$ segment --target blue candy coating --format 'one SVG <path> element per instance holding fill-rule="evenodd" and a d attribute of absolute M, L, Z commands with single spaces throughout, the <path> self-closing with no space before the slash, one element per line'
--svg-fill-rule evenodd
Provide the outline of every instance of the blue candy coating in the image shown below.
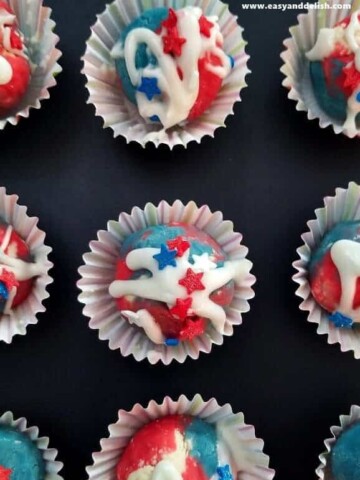
<path fill-rule="evenodd" d="M 310 62 L 310 75 L 316 99 L 322 109 L 333 119 L 343 123 L 345 122 L 347 115 L 347 98 L 345 94 L 337 84 L 336 81 L 342 75 L 342 71 L 346 64 L 338 59 L 331 59 L 330 78 L 326 80 L 324 73 L 323 65 L 321 61 Z M 358 115 L 356 119 L 357 124 L 359 124 L 360 115 Z"/>
<path fill-rule="evenodd" d="M 26 434 L 22 433 L 11 427 L 7 426 L 0 426 L 0 465 L 6 468 L 12 469 L 11 480 L 43 480 L 45 477 L 45 463 L 39 450 L 36 445 Z"/>
<path fill-rule="evenodd" d="M 355 241 L 360 243 L 360 221 L 355 220 L 355 221 L 340 222 L 324 236 L 319 247 L 313 252 L 309 265 L 309 271 L 311 276 L 318 264 L 324 256 L 331 248 L 334 243 L 342 239 L 347 239 Z"/>
<path fill-rule="evenodd" d="M 169 13 L 169 9 L 164 7 L 147 10 L 127 26 L 122 33 L 119 39 L 123 45 L 127 36 L 131 31 L 137 28 L 146 28 L 155 32 L 160 27 L 162 22 L 168 18 Z M 137 87 L 132 84 L 127 70 L 126 63 L 124 58 L 120 58 L 115 61 L 117 72 L 121 80 L 124 91 L 127 97 L 132 103 L 136 104 L 136 97 Z M 138 48 L 136 53 L 135 64 L 137 69 L 141 69 L 150 65 L 155 66 L 157 65 L 157 61 L 153 54 L 149 52 L 145 44 L 141 44 Z"/>
<path fill-rule="evenodd" d="M 331 469 L 335 480 L 359 480 L 360 476 L 360 424 L 358 423 L 343 432 L 337 440 L 331 452 Z"/>
<path fill-rule="evenodd" d="M 167 241 L 174 239 L 179 236 L 183 236 L 186 237 L 186 233 L 182 227 L 163 225 L 155 225 L 157 226 L 148 227 L 138 231 L 128 236 L 124 241 L 119 254 L 123 257 L 133 249 L 144 248 L 160 248 L 161 245 L 166 245 Z M 195 240 L 190 240 L 190 254 L 189 259 L 190 263 L 194 263 L 193 255 L 201 255 L 204 253 L 212 254 L 212 248 L 208 245 L 199 242 Z M 217 266 L 222 266 L 223 262 L 219 262 Z"/>
<path fill-rule="evenodd" d="M 218 465 L 217 442 L 217 437 L 215 428 L 212 425 L 197 418 L 195 418 L 186 429 L 185 434 L 185 439 L 190 442 L 191 447 L 190 454 L 203 468 L 208 478 L 211 478 L 216 472 Z"/>

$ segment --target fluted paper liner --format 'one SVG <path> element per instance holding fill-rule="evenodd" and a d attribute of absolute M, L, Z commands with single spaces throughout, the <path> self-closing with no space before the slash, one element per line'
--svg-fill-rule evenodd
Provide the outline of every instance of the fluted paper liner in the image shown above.
<path fill-rule="evenodd" d="M 319 479 L 326 480 L 332 478 L 330 470 L 330 458 L 331 450 L 337 440 L 344 430 L 351 426 L 351 425 L 360 421 L 360 407 L 356 405 L 351 405 L 350 415 L 344 415 L 340 416 L 340 426 L 332 426 L 330 429 L 332 436 L 331 438 L 325 440 L 324 443 L 326 448 L 326 452 L 323 452 L 319 457 L 321 463 L 320 464 L 316 471 L 316 473 Z"/>
<path fill-rule="evenodd" d="M 31 80 L 26 93 L 19 104 L 9 114 L 6 118 L 0 117 L 0 130 L 4 129 L 8 123 L 16 125 L 22 117 L 28 118 L 31 108 L 40 109 L 42 100 L 50 98 L 49 89 L 57 84 L 55 77 L 62 70 L 57 61 L 61 56 L 61 52 L 56 47 L 59 40 L 58 36 L 54 33 L 55 23 L 50 17 L 51 13 L 51 9 L 43 6 L 42 0 L 5 0 L 13 10 L 17 18 L 19 28 L 25 38 L 25 44 L 28 50 L 29 58 L 32 68 Z"/>
<path fill-rule="evenodd" d="M 89 94 L 88 103 L 95 105 L 96 115 L 102 117 L 105 127 L 112 127 L 114 137 L 123 136 L 127 142 L 135 141 L 144 147 L 149 141 L 157 146 L 161 144 L 167 144 L 171 149 L 176 145 L 186 146 L 191 141 L 200 142 L 205 135 L 213 137 L 216 129 L 225 126 L 225 120 L 233 111 L 234 104 L 240 100 L 240 90 L 246 86 L 245 77 L 250 71 L 247 67 L 248 56 L 245 51 L 246 43 L 242 36 L 243 29 L 237 24 L 237 17 L 230 13 L 228 6 L 219 0 L 115 0 L 98 17 L 86 46 L 83 72 L 87 78 L 87 87 Z M 201 117 L 188 123 L 184 126 L 173 127 L 160 135 L 151 135 L 160 129 L 159 125 L 149 124 L 139 115 L 137 107 L 127 100 L 116 72 L 115 63 L 110 54 L 113 47 L 118 40 L 123 29 L 145 10 L 162 6 L 179 9 L 185 6 L 199 6 L 207 16 L 215 15 L 219 17 L 219 23 L 224 39 L 224 51 L 235 59 L 235 66 L 223 83 L 221 90 L 209 109 Z"/>
<path fill-rule="evenodd" d="M 318 325 L 317 330 L 317 334 L 327 335 L 327 340 L 329 344 L 339 343 L 342 352 L 353 351 L 356 359 L 360 359 L 360 330 L 357 328 L 348 329 L 342 328 L 337 328 L 328 318 L 328 313 L 318 305 L 312 295 L 308 279 L 308 267 L 312 252 L 319 246 L 324 235 L 334 227 L 339 222 L 355 220 L 360 220 L 360 186 L 351 181 L 347 189 L 337 188 L 334 196 L 324 198 L 324 207 L 315 210 L 316 219 L 310 220 L 307 224 L 309 230 L 301 236 L 304 243 L 297 251 L 300 258 L 292 264 L 297 272 L 292 278 L 299 286 L 296 293 L 303 300 L 300 306 L 300 309 L 308 312 L 308 321 Z"/>
<path fill-rule="evenodd" d="M 227 404 L 220 406 L 214 398 L 204 401 L 200 395 L 196 395 L 190 400 L 182 395 L 175 401 L 166 396 L 161 405 L 151 400 L 146 408 L 137 403 L 130 412 L 119 410 L 117 422 L 109 426 L 109 437 L 100 441 L 101 450 L 93 455 L 93 465 L 86 468 L 89 480 L 116 480 L 116 466 L 126 446 L 135 433 L 146 424 L 158 418 L 175 414 L 195 416 L 211 424 L 222 424 L 233 440 L 229 450 L 233 466 L 240 472 L 236 480 L 271 480 L 276 472 L 269 468 L 269 457 L 263 453 L 264 442 L 256 437 L 254 427 L 246 424 L 242 413 L 233 413 L 231 406 Z"/>
<path fill-rule="evenodd" d="M 0 425 L 5 425 L 14 428 L 25 435 L 28 436 L 40 451 L 45 463 L 45 475 L 44 480 L 63 480 L 63 477 L 58 474 L 64 466 L 60 461 L 56 460 L 58 453 L 57 449 L 49 448 L 49 437 L 39 437 L 39 431 L 38 427 L 32 426 L 28 426 L 28 422 L 24 417 L 17 419 L 14 416 L 12 412 L 8 411 L 3 414 L 0 418 Z"/>
<path fill-rule="evenodd" d="M 206 332 L 190 341 L 181 342 L 175 347 L 153 344 L 142 329 L 131 324 L 121 316 L 115 301 L 108 292 L 109 285 L 114 280 L 116 264 L 119 257 L 119 250 L 124 239 L 130 234 L 148 226 L 171 222 L 182 222 L 193 225 L 199 229 L 204 231 L 214 238 L 231 260 L 245 258 L 249 249 L 241 244 L 242 235 L 233 231 L 233 222 L 223 220 L 222 212 L 212 213 L 208 206 L 198 207 L 193 201 L 185 205 L 178 200 L 171 205 L 162 200 L 158 206 L 148 203 L 143 210 L 138 207 L 133 208 L 131 214 L 121 213 L 118 220 L 108 222 L 107 230 L 98 231 L 98 240 L 90 243 L 91 252 L 82 256 L 85 264 L 78 269 L 81 277 L 77 285 L 82 292 L 79 296 L 79 301 L 85 305 L 83 311 L 84 315 L 90 318 L 89 327 L 99 331 L 99 339 L 108 341 L 111 350 L 119 349 L 124 356 L 133 355 L 138 362 L 146 358 L 153 364 L 160 361 L 167 365 L 174 360 L 183 363 L 188 356 L 194 359 L 198 358 L 200 352 L 210 353 L 213 344 L 221 345 L 224 337 L 209 324 Z M 242 324 L 242 314 L 250 309 L 248 301 L 255 295 L 251 287 L 256 279 L 250 273 L 240 286 L 236 286 L 233 301 L 225 310 L 227 317 L 224 334 L 230 337 L 233 333 L 233 326 Z"/>
<path fill-rule="evenodd" d="M 321 128 L 325 128 L 331 126 L 336 134 L 342 133 L 351 138 L 357 136 L 352 132 L 350 132 L 343 128 L 343 122 L 338 121 L 328 115 L 322 109 L 316 100 L 310 76 L 309 63 L 305 55 L 315 45 L 320 29 L 324 27 L 332 27 L 338 22 L 350 15 L 352 9 L 348 8 L 324 9 L 309 9 L 307 13 L 298 15 L 298 24 L 290 28 L 291 37 L 284 41 L 285 50 L 282 52 L 281 57 L 284 63 L 280 71 L 286 76 L 281 84 L 289 90 L 288 98 L 296 102 L 296 110 L 306 112 L 309 120 L 318 120 Z M 327 0 L 327 5 L 347 5 L 351 6 L 353 2 L 350 0 Z"/>
<path fill-rule="evenodd" d="M 10 314 L 0 314 L 0 341 L 11 343 L 15 335 L 25 335 L 28 325 L 34 324 L 38 323 L 37 316 L 38 313 L 46 310 L 42 303 L 49 295 L 46 289 L 52 280 L 48 273 L 53 264 L 47 258 L 52 249 L 44 244 L 45 233 L 37 227 L 38 218 L 27 216 L 27 207 L 18 205 L 18 195 L 7 195 L 4 187 L 0 187 L 0 218 L 12 226 L 29 247 L 30 253 L 34 260 L 44 265 L 46 273 L 34 278 L 32 290 L 28 297 L 19 305 L 11 310 Z"/>

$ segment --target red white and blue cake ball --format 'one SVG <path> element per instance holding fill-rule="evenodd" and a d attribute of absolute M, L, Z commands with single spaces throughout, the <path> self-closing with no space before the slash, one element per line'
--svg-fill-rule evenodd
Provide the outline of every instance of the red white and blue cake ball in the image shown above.
<path fill-rule="evenodd" d="M 329 319 L 334 323 L 336 327 L 351 328 L 360 322 L 360 221 L 348 221 L 339 223 L 325 235 L 320 245 L 312 255 L 309 267 L 309 272 L 311 291 L 314 298 L 329 314 Z"/>
<path fill-rule="evenodd" d="M 6 115 L 17 106 L 25 94 L 30 81 L 31 71 L 26 49 L 24 43 L 24 39 L 20 31 L 18 30 L 16 16 L 8 4 L 4 1 L 0 1 L 0 117 Z"/>
<path fill-rule="evenodd" d="M 337 24 L 332 28 L 321 28 L 317 40 L 314 46 L 306 55 L 310 62 L 310 74 L 315 96 L 321 108 L 333 119 L 342 123 L 344 128 L 351 136 L 355 136 L 360 130 L 360 12 L 359 10 Z"/>
<path fill-rule="evenodd" d="M 224 79 L 230 72 L 234 64 L 234 59 L 223 51 L 224 40 L 217 22 L 217 17 L 206 17 L 200 8 L 190 6 L 177 10 L 165 7 L 154 8 L 146 11 L 127 26 L 122 33 L 120 39 L 114 47 L 112 53 L 124 92 L 130 101 L 137 105 L 140 115 L 150 122 L 160 122 L 165 129 L 198 117 L 206 111 L 218 94 Z"/>
<path fill-rule="evenodd" d="M 198 418 L 186 415 L 169 415 L 151 422 L 144 426 L 134 435 L 125 449 L 117 465 L 117 480 L 232 480 L 238 478 L 233 474 L 231 466 L 223 461 L 225 457 L 225 448 L 221 441 L 216 427 Z"/>
<path fill-rule="evenodd" d="M 188 223 L 171 223 L 148 227 L 129 235 L 121 245 L 115 278 L 109 288 L 110 295 L 116 299 L 117 306 L 124 318 L 141 328 L 153 343 L 175 346 L 182 341 L 189 341 L 202 334 L 209 328 L 213 328 L 223 335 L 226 318 L 226 308 L 233 299 L 235 287 L 241 284 L 248 275 L 252 265 L 247 259 L 230 259 L 211 236 Z"/>
<path fill-rule="evenodd" d="M 22 303 L 29 295 L 33 287 L 34 279 L 45 272 L 45 267 L 40 263 L 34 262 L 27 244 L 14 229 L 13 227 L 0 219 L 0 313 L 8 313 Z"/>

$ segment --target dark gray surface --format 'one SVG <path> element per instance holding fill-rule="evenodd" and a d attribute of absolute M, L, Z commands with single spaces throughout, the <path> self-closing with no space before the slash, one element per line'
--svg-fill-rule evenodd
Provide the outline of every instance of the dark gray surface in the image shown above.
<path fill-rule="evenodd" d="M 200 146 L 194 144 L 186 151 L 149 148 L 145 151 L 135 145 L 127 146 L 122 139 L 113 140 L 111 130 L 102 130 L 102 122 L 87 105 L 80 59 L 95 15 L 104 9 L 104 0 L 49 0 L 61 39 L 63 73 L 58 78 L 59 85 L 52 90 L 50 100 L 17 127 L 1 132 L 1 183 L 12 193 L 18 193 L 22 204 L 28 205 L 30 214 L 40 216 L 40 225 L 47 233 L 47 242 L 53 247 L 54 279 L 46 313 L 41 315 L 38 326 L 29 328 L 28 336 L 17 337 L 11 346 L 0 345 L 0 412 L 10 408 L 19 416 L 24 415 L 50 437 L 65 464 L 63 472 L 66 479 L 85 479 L 85 465 L 91 464 L 91 453 L 98 449 L 100 438 L 107 436 L 107 425 L 116 420 L 118 408 L 130 409 L 134 403 L 185 393 L 189 396 L 199 392 L 206 398 L 214 396 L 221 402 L 230 402 L 236 411 L 243 411 L 247 422 L 255 425 L 257 434 L 265 440 L 265 449 L 279 480 L 312 478 L 331 425 L 338 422 L 338 415 L 348 413 L 351 403 L 360 403 L 360 363 L 316 334 L 315 326 L 306 322 L 306 314 L 299 311 L 291 265 L 307 220 L 313 217 L 314 209 L 322 205 L 322 198 L 352 180 L 360 182 L 359 143 L 320 129 L 315 122 L 308 122 L 305 115 L 296 111 L 281 85 L 280 52 L 289 27 L 296 22 L 297 11 L 242 11 L 239 0 L 230 0 L 231 9 L 238 15 L 245 30 L 252 73 L 248 78 L 249 87 L 243 91 L 243 102 L 236 107 L 236 115 L 228 120 L 228 127 L 217 132 L 215 140 L 205 139 Z M 142 206 L 148 201 L 156 202 L 163 198 L 171 201 L 177 198 L 209 204 L 212 209 L 220 209 L 244 236 L 258 281 L 250 312 L 244 316 L 244 323 L 222 347 L 215 347 L 212 353 L 181 365 L 151 367 L 146 362 L 138 363 L 109 350 L 88 327 L 77 300 L 77 269 L 90 241 L 108 220 L 136 205 Z"/>

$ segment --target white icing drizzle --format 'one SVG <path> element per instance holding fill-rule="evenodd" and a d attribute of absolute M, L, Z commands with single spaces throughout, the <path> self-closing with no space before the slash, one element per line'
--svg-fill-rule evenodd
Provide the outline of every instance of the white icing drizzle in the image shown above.
<path fill-rule="evenodd" d="M 214 269 L 213 264 L 206 255 L 195 256 L 195 266 L 189 262 L 190 249 L 186 251 L 182 257 L 176 257 L 176 267 L 169 266 L 160 271 L 158 263 L 153 257 L 160 252 L 160 248 L 142 248 L 131 251 L 126 258 L 126 265 L 132 270 L 147 269 L 153 274 L 151 278 L 140 278 L 133 280 L 116 280 L 111 283 L 109 289 L 110 295 L 115 298 L 132 295 L 165 303 L 170 308 L 176 304 L 176 299 L 183 299 L 191 297 L 193 303 L 187 315 L 195 315 L 209 319 L 216 330 L 223 335 L 226 316 L 225 310 L 210 299 L 210 295 L 233 279 L 239 286 L 249 273 L 252 263 L 246 259 L 226 261 L 222 267 Z M 201 281 L 205 288 L 204 290 L 197 290 L 189 294 L 184 286 L 180 285 L 179 281 L 185 277 L 188 269 L 196 270 L 203 273 Z M 147 335 L 151 338 L 158 338 L 158 333 L 154 328 L 155 321 L 151 322 L 140 313 L 137 319 L 132 321 L 147 330 Z"/>
<path fill-rule="evenodd" d="M 208 62 L 206 68 L 221 78 L 225 78 L 231 70 L 231 61 L 222 49 L 223 39 L 216 17 L 209 18 L 213 23 L 209 38 L 202 35 L 200 31 L 199 20 L 203 11 L 197 7 L 187 7 L 176 11 L 177 19 L 177 27 L 179 36 L 187 40 L 182 46 L 182 55 L 174 57 L 163 52 L 163 37 L 168 33 L 164 27 L 159 35 L 146 28 L 138 28 L 131 31 L 125 41 L 125 46 L 119 41 L 112 51 L 112 57 L 117 58 L 124 56 L 131 81 L 135 88 L 141 84 L 141 77 L 157 78 L 162 95 L 149 100 L 143 92 L 136 92 L 136 98 L 140 115 L 146 119 L 157 115 L 165 129 L 167 129 L 186 120 L 199 94 L 199 78 L 198 61 L 208 53 L 213 54 L 219 58 L 222 66 L 213 66 Z M 139 45 L 144 43 L 148 46 L 148 50 L 157 58 L 158 66 L 150 65 L 143 69 L 136 70 L 135 57 Z M 178 67 L 182 70 L 183 78 L 179 78 Z"/>
<path fill-rule="evenodd" d="M 355 322 L 360 322 L 360 308 L 353 310 L 353 302 L 356 289 L 357 278 L 360 277 L 360 244 L 352 240 L 343 239 L 334 243 L 330 251 L 332 259 L 339 273 L 341 285 L 341 297 L 339 305 L 337 309 L 340 313 L 350 318 Z"/>
<path fill-rule="evenodd" d="M 144 329 L 144 331 L 147 336 L 152 342 L 156 344 L 160 344 L 164 343 L 165 339 L 161 331 L 161 329 L 151 314 L 145 309 L 141 309 L 135 312 L 124 310 L 121 311 L 122 316 L 123 316 L 128 320 L 130 324 L 134 324 Z"/>
<path fill-rule="evenodd" d="M 13 273 L 17 281 L 25 281 L 40 275 L 46 272 L 46 267 L 39 263 L 27 262 L 15 257 L 11 256 L 4 251 L 8 250 L 8 252 L 11 248 L 10 240 L 13 229 L 11 225 L 8 225 L 4 236 L 0 246 L 0 282 L 1 280 L 1 275 L 4 270 Z M 13 301 L 17 292 L 17 288 L 13 287 L 9 294 L 5 307 L 4 312 L 7 313 L 11 310 Z"/>
<path fill-rule="evenodd" d="M 5 85 L 11 81 L 13 74 L 12 66 L 10 64 L 6 58 L 0 55 L 0 85 Z"/>
<path fill-rule="evenodd" d="M 352 15 L 348 26 L 340 25 L 334 28 L 324 28 L 320 30 L 317 40 L 314 46 L 310 51 L 306 53 L 306 57 L 311 61 L 321 61 L 330 55 L 334 51 L 336 44 L 340 44 L 351 53 L 354 53 L 354 60 L 355 68 L 360 72 L 360 23 L 359 18 L 360 10 L 356 10 Z M 355 99 L 360 92 L 360 87 L 353 91 L 352 95 L 348 98 L 347 107 L 347 117 L 344 124 L 344 128 L 349 134 L 353 136 L 357 134 L 358 130 L 356 126 L 356 117 L 360 110 L 360 103 Z"/>

